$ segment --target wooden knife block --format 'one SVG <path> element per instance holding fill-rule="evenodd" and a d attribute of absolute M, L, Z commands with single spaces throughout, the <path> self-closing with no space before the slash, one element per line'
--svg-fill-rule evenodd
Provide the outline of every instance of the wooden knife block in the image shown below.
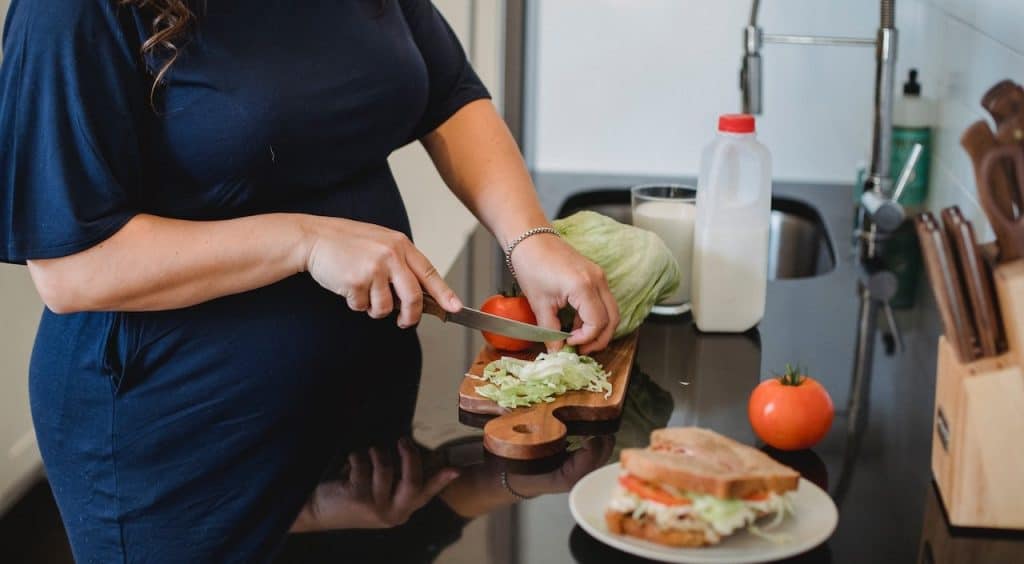
<path fill-rule="evenodd" d="M 981 359 L 968 363 L 960 362 L 952 346 L 944 335 L 939 343 L 932 454 L 932 470 L 951 523 L 955 526 L 1024 529 L 1024 370 L 1020 367 L 1024 333 L 1024 260 L 996 268 L 996 284 L 1009 350 L 1000 356 Z"/>

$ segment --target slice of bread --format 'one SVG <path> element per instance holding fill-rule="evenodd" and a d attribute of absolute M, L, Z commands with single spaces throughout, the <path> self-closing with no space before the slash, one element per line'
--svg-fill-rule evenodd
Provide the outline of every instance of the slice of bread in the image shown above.
<path fill-rule="evenodd" d="M 658 526 L 654 520 L 649 517 L 638 519 L 633 518 L 630 514 L 609 510 L 605 514 L 605 520 L 609 531 L 615 534 L 632 536 L 660 544 L 676 547 L 698 547 L 717 543 L 719 539 L 711 540 L 700 530 L 665 529 Z"/>
<path fill-rule="evenodd" d="M 737 498 L 768 491 L 779 493 L 797 489 L 799 473 L 773 459 L 763 452 L 706 429 L 693 427 L 659 429 L 652 432 L 650 446 L 646 449 L 623 449 L 620 456 L 621 465 L 627 472 L 656 484 L 667 484 L 679 489 L 724 498 Z"/>

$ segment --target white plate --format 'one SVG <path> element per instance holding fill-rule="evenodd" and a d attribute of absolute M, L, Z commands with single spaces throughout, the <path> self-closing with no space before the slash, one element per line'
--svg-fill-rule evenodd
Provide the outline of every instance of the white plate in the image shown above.
<path fill-rule="evenodd" d="M 569 499 L 570 509 L 575 520 L 587 533 L 604 543 L 623 551 L 646 558 L 672 563 L 751 563 L 771 561 L 790 557 L 811 549 L 827 540 L 833 532 L 838 522 L 838 511 L 833 501 L 825 491 L 802 477 L 799 482 L 798 489 L 790 494 L 794 515 L 790 515 L 771 533 L 783 533 L 789 536 L 789 542 L 777 544 L 744 531 L 724 538 L 720 544 L 702 548 L 675 548 L 644 541 L 634 537 L 616 535 L 609 532 L 605 523 L 604 515 L 607 503 L 615 489 L 620 470 L 620 463 L 614 463 L 593 472 L 581 479 L 572 489 Z"/>

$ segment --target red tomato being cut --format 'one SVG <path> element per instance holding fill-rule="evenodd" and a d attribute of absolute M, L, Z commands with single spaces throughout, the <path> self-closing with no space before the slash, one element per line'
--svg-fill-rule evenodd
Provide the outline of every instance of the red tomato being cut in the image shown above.
<path fill-rule="evenodd" d="M 829 431 L 834 417 L 834 407 L 829 394 L 820 383 L 787 365 L 786 373 L 780 377 L 763 381 L 753 390 L 748 403 L 748 417 L 755 432 L 759 438 L 772 447 L 787 451 L 807 449 L 821 441 Z"/>
<path fill-rule="evenodd" d="M 522 296 L 509 297 L 502 295 L 494 295 L 487 299 L 481 307 L 481 311 L 501 317 L 535 325 L 537 321 L 526 297 Z M 482 335 L 489 344 L 498 349 L 513 352 L 525 350 L 530 347 L 533 343 L 488 332 L 482 330 Z"/>

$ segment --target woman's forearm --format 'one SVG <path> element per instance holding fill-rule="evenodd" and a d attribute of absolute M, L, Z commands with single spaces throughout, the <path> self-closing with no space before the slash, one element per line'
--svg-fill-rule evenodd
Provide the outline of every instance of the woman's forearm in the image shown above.
<path fill-rule="evenodd" d="M 529 230 L 549 225 L 525 165 L 514 140 L 492 104 L 486 100 L 478 100 L 463 107 L 434 131 L 423 138 L 423 143 L 450 189 L 495 236 L 503 247 Z M 619 319 L 618 309 L 600 267 L 583 257 L 561 238 L 546 235 L 523 240 L 509 259 L 519 286 L 528 299 L 539 325 L 557 329 L 562 325 L 557 313 L 568 304 L 576 310 L 578 319 L 567 343 L 579 347 L 583 354 L 604 348 L 610 341 Z M 560 342 L 547 343 L 550 350 L 559 347 Z"/>
<path fill-rule="evenodd" d="M 517 502 L 516 498 L 502 486 L 500 474 L 487 464 L 479 464 L 471 467 L 462 469 L 461 474 L 446 487 L 439 495 L 440 499 L 459 515 L 466 518 L 473 518 L 490 512 L 499 507 L 510 505 Z M 559 491 L 558 487 L 554 482 L 553 473 L 533 475 L 506 475 L 506 480 L 517 493 L 531 497 Z"/>
<path fill-rule="evenodd" d="M 178 220 L 143 214 L 135 217 L 110 238 L 84 251 L 61 258 L 29 261 L 29 269 L 39 293 L 49 308 L 57 313 L 116 310 L 127 311 L 161 310 L 185 307 L 223 296 L 242 292 L 271 284 L 305 269 L 310 245 L 307 226 L 316 218 L 297 214 L 267 214 L 228 220 L 203 222 Z"/>
<path fill-rule="evenodd" d="M 521 154 L 505 124 L 489 100 L 479 100 L 466 105 L 433 132 L 423 138 L 423 143 L 442 176 L 452 191 L 496 237 L 502 245 L 529 229 L 550 224 L 541 207 Z"/>

